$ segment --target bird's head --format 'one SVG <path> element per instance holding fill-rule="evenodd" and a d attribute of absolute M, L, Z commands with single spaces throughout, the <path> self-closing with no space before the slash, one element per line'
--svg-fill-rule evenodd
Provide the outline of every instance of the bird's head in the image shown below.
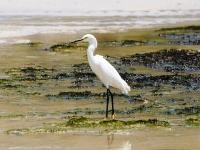
<path fill-rule="evenodd" d="M 87 40 L 89 43 L 89 45 L 94 45 L 95 48 L 97 48 L 97 42 L 96 38 L 92 35 L 91 34 L 87 34 L 85 35 L 80 39 L 78 39 L 74 41 L 70 42 L 71 43 L 75 43 L 80 41 Z"/>

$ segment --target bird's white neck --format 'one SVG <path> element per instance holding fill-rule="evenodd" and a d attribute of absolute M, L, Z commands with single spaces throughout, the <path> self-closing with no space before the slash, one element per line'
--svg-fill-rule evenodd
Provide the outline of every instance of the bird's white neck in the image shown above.
<path fill-rule="evenodd" d="M 95 46 L 93 45 L 89 45 L 89 46 L 87 50 L 87 56 L 89 61 L 93 60 L 94 53 L 95 49 Z"/>
<path fill-rule="evenodd" d="M 97 47 L 97 41 L 95 37 L 91 38 L 88 38 L 89 45 L 87 51 L 87 55 L 89 63 L 91 64 L 91 62 L 95 62 L 94 57 L 94 52 Z"/>

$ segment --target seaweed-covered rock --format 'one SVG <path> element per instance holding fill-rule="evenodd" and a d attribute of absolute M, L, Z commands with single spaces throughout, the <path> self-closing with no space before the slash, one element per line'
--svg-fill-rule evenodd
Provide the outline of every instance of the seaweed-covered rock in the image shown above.
<path fill-rule="evenodd" d="M 126 46 L 135 45 L 142 45 L 146 42 L 141 41 L 131 40 L 125 40 L 123 41 L 122 42 L 122 46 Z"/>
<path fill-rule="evenodd" d="M 200 114 L 200 106 L 193 106 L 191 107 L 186 107 L 182 109 L 175 109 L 176 114 L 178 115 L 182 114 L 191 115 L 196 114 Z"/>
<path fill-rule="evenodd" d="M 72 47 L 70 45 L 62 44 L 57 44 L 52 46 L 51 45 L 50 50 L 55 51 L 63 49 L 70 49 Z"/>
<path fill-rule="evenodd" d="M 198 126 L 199 128 L 200 124 L 200 120 L 199 116 L 196 118 L 189 118 L 185 120 L 185 123 L 190 126 Z"/>
<path fill-rule="evenodd" d="M 136 66 L 143 65 L 150 68 L 163 71 L 172 72 L 183 72 L 196 71 L 200 71 L 200 59 L 199 52 L 194 50 L 188 50 L 180 49 L 182 50 L 176 49 L 165 49 L 155 52 L 153 52 L 141 54 L 136 54 L 128 57 L 124 57 L 120 60 L 122 65 Z"/>
<path fill-rule="evenodd" d="M 12 68 L 7 70 L 6 73 L 13 76 L 16 79 L 22 81 L 31 81 L 40 80 L 57 79 L 57 80 L 64 79 L 68 79 L 70 77 L 69 74 L 63 72 L 59 72 L 58 74 L 58 71 L 52 68 L 44 68 L 39 66 L 37 67 L 32 67 L 16 68 Z"/>
<path fill-rule="evenodd" d="M 76 100 L 87 99 L 91 99 L 92 95 L 93 94 L 89 91 L 80 92 L 76 92 L 70 91 L 72 92 L 61 92 L 57 95 L 49 95 L 51 94 L 47 95 L 46 96 L 46 97 L 51 98 L 60 98 L 68 100 Z"/>
<path fill-rule="evenodd" d="M 184 88 L 190 88 L 194 90 L 199 90 L 200 88 L 200 75 L 196 74 L 180 75 L 177 74 L 173 75 L 158 75 L 154 76 L 150 74 L 139 74 L 129 73 L 125 72 L 127 73 L 120 73 L 121 77 L 126 81 L 127 81 L 129 85 L 133 88 L 137 88 L 141 89 L 146 87 L 161 88 L 165 86 L 165 85 L 174 86 L 172 87 L 180 85 Z"/>
<path fill-rule="evenodd" d="M 166 28 L 162 28 L 159 30 L 155 30 L 158 31 L 180 31 L 182 30 L 187 31 L 185 30 L 190 31 L 196 31 L 200 30 L 200 26 L 196 25 L 193 25 L 189 26 L 178 27 Z"/>
<path fill-rule="evenodd" d="M 167 39 L 178 39 L 187 40 L 191 40 L 190 42 L 194 42 L 192 40 L 194 39 L 200 39 L 200 34 L 167 34 L 163 33 L 158 35 L 161 37 L 165 37 Z M 191 44 L 193 43 L 189 43 Z"/>
<path fill-rule="evenodd" d="M 52 46 L 51 45 L 50 50 L 54 51 L 58 51 L 71 50 L 84 50 L 88 47 L 82 45 L 80 46 L 75 46 L 72 44 L 57 44 Z"/>

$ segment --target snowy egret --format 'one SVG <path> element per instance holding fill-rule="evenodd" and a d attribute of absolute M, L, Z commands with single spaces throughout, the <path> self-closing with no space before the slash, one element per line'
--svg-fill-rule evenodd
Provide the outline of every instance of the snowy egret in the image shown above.
<path fill-rule="evenodd" d="M 107 89 L 107 94 L 106 113 L 106 119 L 108 116 L 108 111 L 109 99 L 109 95 L 111 96 L 112 108 L 112 113 L 111 118 L 115 119 L 116 116 L 114 112 L 114 108 L 113 95 L 109 88 L 109 86 L 111 86 L 120 89 L 124 94 L 128 94 L 129 90 L 130 92 L 130 88 L 128 85 L 121 77 L 114 67 L 106 60 L 100 55 L 93 55 L 94 52 L 97 47 L 97 42 L 96 38 L 92 35 L 90 34 L 86 34 L 80 39 L 74 41 L 69 43 L 74 43 L 85 40 L 86 39 L 88 40 L 89 44 L 87 51 L 87 56 L 89 63 L 90 66 L 92 70 L 100 79 L 106 87 Z"/>

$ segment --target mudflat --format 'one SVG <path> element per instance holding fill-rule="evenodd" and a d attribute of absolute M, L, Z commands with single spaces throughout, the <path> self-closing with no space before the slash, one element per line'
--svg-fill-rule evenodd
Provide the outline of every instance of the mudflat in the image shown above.
<path fill-rule="evenodd" d="M 0 63 L 2 64 L 0 68 L 0 125 L 0 149 L 119 149 L 194 149 L 200 149 L 199 141 L 200 111 L 200 99 L 199 62 L 200 52 L 199 53 L 200 28 L 196 21 L 188 23 L 188 22 L 158 26 L 138 28 L 112 27 L 108 27 L 104 24 L 90 31 L 90 27 L 95 25 L 88 25 L 80 30 L 66 28 L 44 30 L 44 25 L 38 25 L 38 29 L 45 32 L 26 35 L 8 37 L 4 36 L 0 45 L 1 52 L 0 57 Z M 131 87 L 131 92 L 127 96 L 120 93 L 119 90 L 112 88 L 114 95 L 117 120 L 105 119 L 105 107 L 106 103 L 105 98 L 105 88 L 101 82 L 91 70 L 88 64 L 86 55 L 87 43 L 83 42 L 78 44 L 68 45 L 69 42 L 81 37 L 87 33 L 91 33 L 96 37 L 99 43 L 95 54 L 101 54 L 114 66 Z M 70 18 L 60 17 L 60 21 L 64 22 Z M 36 23 L 45 18 L 40 17 L 35 19 Z M 74 19 L 80 20 L 81 16 Z M 79 29 L 79 24 L 75 27 Z"/>

